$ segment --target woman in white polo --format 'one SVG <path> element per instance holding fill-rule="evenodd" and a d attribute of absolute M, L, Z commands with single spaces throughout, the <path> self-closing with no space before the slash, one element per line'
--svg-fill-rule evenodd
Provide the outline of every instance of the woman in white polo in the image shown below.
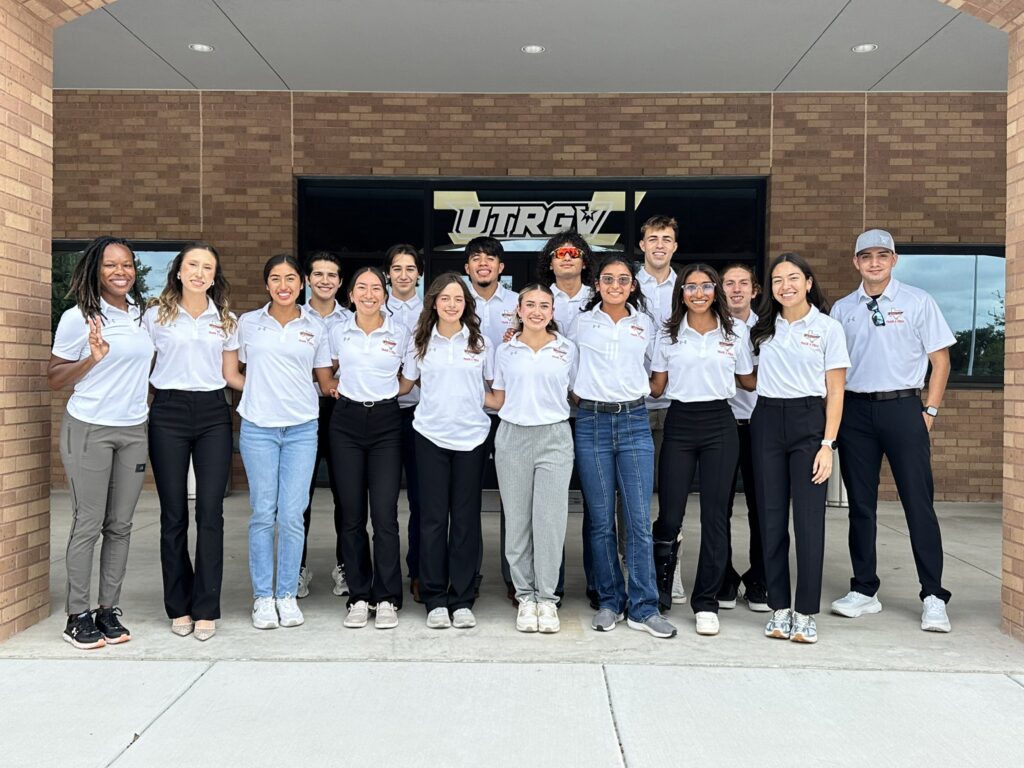
<path fill-rule="evenodd" d="M 399 371 L 408 346 L 409 332 L 386 310 L 387 294 L 384 275 L 376 267 L 359 268 L 350 281 L 349 297 L 356 314 L 333 328 L 329 338 L 338 378 L 334 386 L 338 399 L 330 424 L 331 455 L 342 509 L 342 552 L 350 594 L 345 627 L 356 628 L 366 626 L 371 605 L 375 607 L 375 628 L 387 630 L 398 625 L 397 611 L 402 604 L 402 583 L 397 505 L 401 479 L 401 451 L 402 423 L 397 396 L 411 390 L 412 382 L 399 383 Z M 373 556 L 367 531 L 366 497 L 373 528 Z"/>
<path fill-rule="evenodd" d="M 281 253 L 267 260 L 262 274 L 271 301 L 262 308 L 243 314 L 239 320 L 239 360 L 245 364 L 246 381 L 238 411 L 242 418 L 239 445 L 249 484 L 252 515 L 249 525 L 249 561 L 254 599 L 252 622 L 257 629 L 297 626 L 304 620 L 296 601 L 304 532 L 302 514 L 308 499 L 308 490 L 317 448 L 318 397 L 311 373 L 315 373 L 322 388 L 327 391 L 332 380 L 330 351 L 325 324 L 309 309 L 296 303 L 304 284 L 302 272 L 295 258 Z M 277 555 L 274 551 L 275 526 L 277 530 Z"/>
<path fill-rule="evenodd" d="M 516 628 L 522 632 L 554 633 L 560 629 L 556 596 L 566 529 L 569 484 L 573 466 L 573 442 L 569 423 L 568 392 L 575 374 L 577 358 L 575 345 L 559 333 L 553 318 L 555 300 L 550 287 L 534 283 L 519 292 L 517 309 L 520 331 L 496 350 L 493 390 L 499 404 L 500 424 L 495 439 L 495 463 L 505 514 L 505 551 L 519 604 Z"/>
<path fill-rule="evenodd" d="M 66 556 L 68 621 L 62 637 L 76 648 L 87 649 L 130 641 L 130 632 L 120 622 L 119 600 L 125 572 L 134 510 L 142 488 L 147 458 L 146 433 L 148 379 L 154 346 L 141 324 L 142 298 L 137 286 L 135 256 L 127 240 L 102 236 L 89 243 L 72 274 L 70 293 L 77 303 L 62 315 L 56 331 L 47 373 L 51 389 L 73 388 L 60 429 L 59 446 L 71 492 L 73 517 Z M 91 610 L 90 593 L 94 545 L 101 536 L 98 608 Z"/>
<path fill-rule="evenodd" d="M 483 407 L 497 405 L 486 384 L 492 379 L 493 356 L 480 330 L 473 298 L 459 274 L 450 271 L 435 278 L 425 294 L 423 311 L 404 363 L 402 378 L 420 383 L 421 398 L 414 419 L 421 497 L 420 546 L 420 595 L 427 608 L 427 626 L 434 629 L 474 627 L 476 623 L 472 610 L 480 541 L 481 485 L 490 420 Z"/>
<path fill-rule="evenodd" d="M 223 499 L 232 464 L 232 427 L 230 407 L 222 392 L 226 385 L 241 390 L 245 378 L 239 373 L 236 317 L 229 310 L 228 287 L 217 251 L 208 244 L 196 242 L 187 244 L 170 264 L 167 283 L 156 304 L 147 309 L 143 321 L 157 352 L 150 382 L 154 390 L 149 426 L 149 448 L 161 509 L 160 551 L 165 607 L 174 634 L 208 640 L 215 632 L 215 621 L 220 618 L 220 599 L 223 568 Z M 196 550 L 194 566 L 189 554 L 189 516 L 187 480 L 191 461 L 196 478 Z"/>
<path fill-rule="evenodd" d="M 833 449 L 841 420 L 845 375 L 850 362 L 841 325 L 824 313 L 829 308 L 808 263 L 795 253 L 783 253 L 772 262 L 769 272 L 769 287 L 758 310 L 758 319 L 751 332 L 754 353 L 759 356 L 756 391 L 759 396 L 751 420 L 752 447 L 769 604 L 773 614 L 764 631 L 768 637 L 811 643 L 818 641 L 814 615 L 819 611 L 823 564 L 826 484 L 832 470 Z M 791 592 L 789 561 L 789 513 L 791 500 L 798 572 L 794 597 Z"/>
<path fill-rule="evenodd" d="M 652 364 L 651 395 L 658 397 L 664 394 L 670 401 L 659 465 L 659 516 L 653 527 L 654 555 L 661 603 L 671 605 L 672 580 L 675 569 L 674 546 L 681 528 L 690 487 L 698 466 L 700 470 L 700 508 L 701 542 L 695 582 L 691 598 L 698 635 L 716 635 L 719 629 L 717 594 L 725 574 L 728 552 L 729 496 L 739 449 L 738 436 L 728 399 L 735 395 L 738 375 L 750 389 L 755 384 L 747 327 L 732 321 L 717 271 L 704 264 L 691 264 L 680 271 L 673 289 L 671 313 L 657 341 Z"/>

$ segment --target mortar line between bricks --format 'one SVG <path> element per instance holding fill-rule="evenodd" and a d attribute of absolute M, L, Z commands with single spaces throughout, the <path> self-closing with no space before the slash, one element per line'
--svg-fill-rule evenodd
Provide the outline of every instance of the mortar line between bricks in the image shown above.
<path fill-rule="evenodd" d="M 624 751 L 619 728 L 611 696 L 609 683 L 607 676 L 607 668 L 605 664 L 601 664 L 601 669 L 608 708 L 612 721 L 614 735 L 619 748 L 620 762 L 624 768 L 629 768 Z"/>
<path fill-rule="evenodd" d="M 866 198 L 868 185 L 867 181 L 868 171 L 868 92 L 865 90 L 864 97 L 863 143 L 863 160 L 862 175 L 863 179 L 862 190 L 862 232 L 866 230 L 867 226 L 866 218 L 867 202 Z"/>
<path fill-rule="evenodd" d="M 136 732 L 132 741 L 119 750 L 117 754 L 108 762 L 105 764 L 104 768 L 110 768 L 136 743 L 140 740 L 143 736 L 167 711 L 178 703 L 185 695 L 189 693 L 192 689 L 219 661 L 213 661 L 177 696 L 170 702 L 137 732 Z"/>

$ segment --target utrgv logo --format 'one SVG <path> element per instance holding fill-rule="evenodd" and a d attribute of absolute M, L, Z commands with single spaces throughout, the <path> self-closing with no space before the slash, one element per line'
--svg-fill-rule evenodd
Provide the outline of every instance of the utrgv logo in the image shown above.
<path fill-rule="evenodd" d="M 476 208 L 462 208 L 457 210 L 452 239 L 456 242 L 456 236 L 472 237 L 487 235 L 501 239 L 536 237 L 547 237 L 568 229 L 574 229 L 583 235 L 599 232 L 610 211 L 592 210 L 588 202 L 547 203 L 535 202 L 513 202 L 497 204 L 482 203 Z"/>

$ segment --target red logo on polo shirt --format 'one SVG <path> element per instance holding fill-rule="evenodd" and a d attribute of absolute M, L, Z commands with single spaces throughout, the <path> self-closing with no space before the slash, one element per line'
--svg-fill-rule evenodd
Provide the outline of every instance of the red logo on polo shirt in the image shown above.
<path fill-rule="evenodd" d="M 211 323 L 208 327 L 208 334 L 218 336 L 222 339 L 227 339 L 227 334 L 222 324 L 215 324 Z"/>
<path fill-rule="evenodd" d="M 722 340 L 718 342 L 718 347 L 717 352 L 720 354 L 734 357 L 735 353 L 734 346 L 735 342 Z"/>
<path fill-rule="evenodd" d="M 894 308 L 887 311 L 887 324 L 905 324 L 904 311 L 899 309 Z"/>
<path fill-rule="evenodd" d="M 821 336 L 811 331 L 806 331 L 803 335 L 800 344 L 809 348 L 817 350 L 820 349 L 820 340 Z"/>
<path fill-rule="evenodd" d="M 298 336 L 298 340 L 311 346 L 315 346 L 315 334 L 311 332 L 307 331 L 299 331 Z"/>
<path fill-rule="evenodd" d="M 638 325 L 630 325 L 630 332 L 631 336 L 639 338 L 643 338 L 645 330 L 643 326 Z"/>

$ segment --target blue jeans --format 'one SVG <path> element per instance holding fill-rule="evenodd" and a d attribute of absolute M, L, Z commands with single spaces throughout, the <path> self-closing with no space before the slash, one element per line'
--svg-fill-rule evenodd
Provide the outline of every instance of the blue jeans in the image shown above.
<path fill-rule="evenodd" d="M 594 585 L 599 595 L 600 606 L 620 613 L 627 611 L 630 618 L 638 622 L 658 613 L 658 596 L 654 566 L 650 511 L 654 477 L 654 448 L 646 408 L 640 408 L 616 414 L 579 410 L 576 421 L 575 450 L 577 468 L 587 505 Z M 620 493 L 626 530 L 626 563 L 629 575 L 628 601 L 623 577 L 618 561 L 615 527 L 615 487 Z"/>
<path fill-rule="evenodd" d="M 249 562 L 254 597 L 292 597 L 296 595 L 304 540 L 303 512 L 309 499 L 309 487 L 316 457 L 318 424 L 316 419 L 294 426 L 264 428 L 242 418 L 239 447 L 249 484 L 252 515 L 249 524 Z M 274 546 L 275 522 L 278 530 L 277 563 L 277 582 L 274 590 Z"/>

